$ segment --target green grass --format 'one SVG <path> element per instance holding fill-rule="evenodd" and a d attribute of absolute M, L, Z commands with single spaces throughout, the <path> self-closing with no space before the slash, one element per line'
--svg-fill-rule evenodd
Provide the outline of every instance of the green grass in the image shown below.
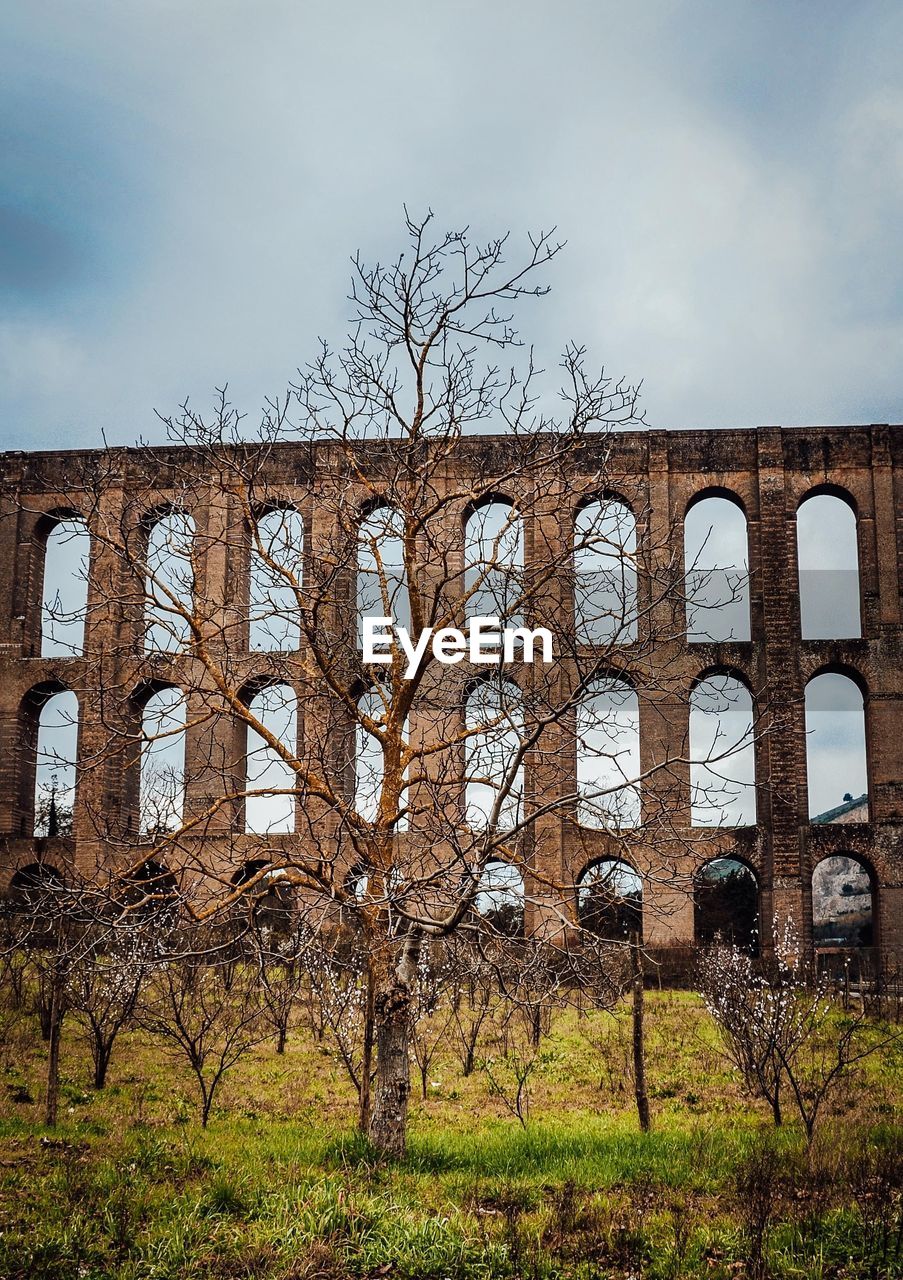
<path fill-rule="evenodd" d="M 360 1276 L 478 1278 L 704 1277 L 719 1280 L 753 1273 L 755 1194 L 773 1200 L 765 1244 L 768 1275 L 856 1280 L 902 1273 L 880 1233 L 894 1217 L 893 1191 L 881 1191 L 899 1172 L 899 1049 L 869 1060 L 849 1079 L 809 1153 L 797 1125 L 774 1135 L 763 1108 L 745 1098 L 719 1055 L 714 1030 L 693 996 L 669 992 L 649 998 L 649 1072 L 655 1128 L 639 1134 L 623 1065 L 625 1020 L 595 1015 L 588 1027 L 567 1013 L 554 1025 L 533 1090 L 532 1120 L 525 1131 L 507 1116 L 480 1072 L 465 1080 L 452 1053 L 441 1053 L 430 1076 L 429 1097 L 413 1103 L 408 1156 L 396 1165 L 381 1164 L 353 1130 L 354 1098 L 333 1055 L 297 1031 L 283 1059 L 265 1045 L 233 1070 L 206 1132 L 196 1122 L 197 1104 L 184 1071 L 135 1031 L 116 1047 L 107 1090 L 92 1091 L 85 1049 L 67 1031 L 61 1123 L 52 1134 L 40 1125 L 44 1046 L 22 1027 L 20 1040 L 6 1050 L 0 1112 L 0 1276 L 7 1280 L 177 1280 L 254 1276 L 283 1280 Z M 778 1153 L 770 1175 L 760 1165 L 773 1142 Z"/>

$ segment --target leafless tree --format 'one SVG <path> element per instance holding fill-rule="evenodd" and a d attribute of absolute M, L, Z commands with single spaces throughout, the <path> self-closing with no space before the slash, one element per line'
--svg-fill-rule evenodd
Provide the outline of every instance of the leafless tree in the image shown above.
<path fill-rule="evenodd" d="M 3 1067 L 9 1066 L 14 1049 L 14 1045 L 25 1018 L 24 977 L 24 957 L 20 951 L 0 950 L 0 1049 Z"/>
<path fill-rule="evenodd" d="M 473 938 L 462 930 L 449 939 L 446 945 L 453 993 L 451 999 L 451 1028 L 452 1042 L 456 1045 L 462 1073 L 466 1077 L 472 1074 L 477 1062 L 477 1048 L 485 1027 L 492 1024 L 497 1014 L 502 998 L 496 978 L 495 968 L 487 956 L 485 947 L 475 946 Z"/>
<path fill-rule="evenodd" d="M 84 946 L 84 930 L 79 911 L 77 890 L 55 878 L 32 871 L 4 904 L 4 927 L 3 948 L 11 966 L 10 972 L 21 985 L 20 995 L 29 994 L 47 1049 L 47 1068 L 44 1119 L 49 1128 L 56 1124 L 60 1089 L 60 1061 L 63 1024 L 69 1005 L 67 988 L 69 975 Z"/>
<path fill-rule="evenodd" d="M 66 986 L 67 1001 L 90 1049 L 94 1070 L 94 1087 L 100 1089 L 104 1087 L 115 1041 L 120 1032 L 132 1019 L 141 989 L 158 957 L 158 941 L 151 930 L 132 918 L 129 924 L 118 929 L 88 931 L 68 970 Z"/>
<path fill-rule="evenodd" d="M 148 1032 L 161 1038 L 176 1059 L 185 1062 L 195 1079 L 201 1099 L 201 1124 L 206 1127 L 215 1097 L 226 1073 L 269 1033 L 262 1014 L 259 988 L 253 966 L 243 962 L 229 933 L 207 926 L 202 937 L 190 930 L 181 931 L 169 955 L 157 964 L 145 988 L 137 1013 L 137 1020 Z"/>
<path fill-rule="evenodd" d="M 689 743 L 667 739 L 643 761 L 628 743 L 641 700 L 662 723 L 688 694 L 681 543 L 638 494 L 635 476 L 615 471 L 607 434 L 638 419 L 636 388 L 589 369 L 583 347 L 570 344 L 561 359 L 559 399 L 513 324 L 518 306 L 547 292 L 542 275 L 561 249 L 551 232 L 538 235 L 512 264 L 507 237 L 476 245 L 465 230 L 432 237 L 432 218 L 406 218 L 406 248 L 389 264 L 354 261 L 354 326 L 341 351 L 324 346 L 285 395 L 268 403 L 258 430 L 250 434 L 223 392 L 209 418 L 187 405 L 166 421 L 171 447 L 111 450 L 82 477 L 94 547 L 85 668 L 94 710 L 82 733 L 79 837 L 97 848 L 98 866 L 133 879 L 152 866 L 153 899 L 161 897 L 164 873 L 179 879 L 182 910 L 198 921 L 228 914 L 274 870 L 285 874 L 321 937 L 352 926 L 361 958 L 361 1039 L 345 1063 L 359 1081 L 362 1122 L 375 1146 L 392 1155 L 404 1151 L 417 979 L 423 947 L 454 935 L 472 918 L 490 866 L 502 862 L 520 875 L 528 935 L 568 950 L 582 947 L 575 880 L 556 853 L 562 821 L 578 846 L 584 827 L 601 830 L 610 856 L 641 867 L 644 879 L 674 881 L 687 838 Z M 715 731 L 697 796 L 723 808 L 739 743 Z M 436 644 L 411 653 L 398 629 L 368 659 L 363 642 L 366 619 L 394 619 L 416 642 L 432 628 Z M 456 637 L 475 616 L 493 619 L 488 647 L 464 650 Z M 592 778 L 574 781 L 578 741 L 597 761 Z M 170 758 L 180 739 L 189 743 L 190 768 Z M 546 666 L 542 647 L 541 627 L 550 632 L 554 661 Z M 114 765 L 126 780 L 121 792 L 109 789 Z M 181 710 L 165 692 L 182 690 Z"/>
<path fill-rule="evenodd" d="M 306 979 L 321 1035 L 330 1043 L 349 1080 L 358 1094 L 360 1126 L 365 1130 L 370 1106 L 370 1092 L 372 1081 L 373 1020 L 364 954 L 356 945 L 358 935 L 340 935 L 329 940 L 321 937 L 316 947 L 308 950 L 306 956 Z"/>
<path fill-rule="evenodd" d="M 302 927 L 293 929 L 284 936 L 257 935 L 258 946 L 256 953 L 264 1018 L 276 1036 L 276 1053 L 284 1054 L 289 1032 L 300 1012 L 299 992 L 303 984 L 308 950 L 310 944 L 307 930 Z"/>
<path fill-rule="evenodd" d="M 862 1009 L 854 1014 L 842 1011 L 830 996 L 830 984 L 825 977 L 812 978 L 798 962 L 802 950 L 794 922 L 788 919 L 781 928 L 779 955 L 760 965 L 736 945 L 717 944 L 702 955 L 698 968 L 700 987 L 708 1009 L 723 1033 L 725 1048 L 752 1095 L 762 1097 L 771 1108 L 775 1125 L 783 1123 L 782 1097 L 789 1094 L 811 1144 L 819 1114 L 850 1067 L 900 1037 L 898 1032 L 887 1035 L 875 1030 Z"/>
<path fill-rule="evenodd" d="M 425 1100 L 428 1095 L 428 1080 L 434 1059 L 446 1040 L 454 1018 L 451 984 L 452 969 L 445 945 L 441 943 L 422 950 L 418 968 L 414 1016 L 412 1021 L 411 1040 L 412 1053 L 419 1073 L 421 1098 Z"/>

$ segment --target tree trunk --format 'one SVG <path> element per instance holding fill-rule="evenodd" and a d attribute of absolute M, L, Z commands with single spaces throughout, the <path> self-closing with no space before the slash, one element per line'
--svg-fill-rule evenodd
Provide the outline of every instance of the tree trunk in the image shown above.
<path fill-rule="evenodd" d="M 632 1017 L 633 1027 L 633 1059 L 635 1095 L 640 1127 L 643 1132 L 648 1132 L 651 1127 L 650 1113 L 645 1074 L 644 1013 L 644 983 L 639 946 L 639 938 L 635 937 L 631 950 L 633 969 L 632 993 L 633 997 Z"/>
<path fill-rule="evenodd" d="M 362 1133 L 369 1134 L 371 1115 L 371 1083 L 373 1067 L 374 1029 L 374 991 L 376 978 L 372 962 L 368 966 L 364 1020 L 362 1057 L 359 1094 L 359 1127 Z"/>
<path fill-rule="evenodd" d="M 782 1115 L 780 1103 L 780 1090 L 776 1089 L 772 1098 L 772 1106 L 773 1122 L 776 1127 L 782 1126 Z"/>
<path fill-rule="evenodd" d="M 94 1062 L 94 1087 L 99 1090 L 105 1088 L 105 1082 L 112 1051 L 112 1043 L 107 1044 L 99 1043 L 95 1045 Z"/>
<path fill-rule="evenodd" d="M 285 1053 L 287 1038 L 287 1027 L 281 1023 L 278 1029 L 276 1052 L 281 1055 Z"/>
<path fill-rule="evenodd" d="M 53 1015 L 52 1006 L 52 979 L 51 982 L 51 995 L 49 999 L 39 998 L 36 1005 L 42 1039 L 45 1043 L 50 1041 Z"/>
<path fill-rule="evenodd" d="M 413 1011 L 412 994 L 420 948 L 419 936 L 412 933 L 404 939 L 396 963 L 383 970 L 378 957 L 373 957 L 378 965 L 374 998 L 374 1023 L 376 1058 L 376 1073 L 368 1135 L 374 1146 L 390 1157 L 402 1157 L 405 1151 L 410 1081 L 410 1036 Z"/>
<path fill-rule="evenodd" d="M 55 966 L 52 978 L 49 1025 L 49 1038 L 45 1122 L 48 1127 L 56 1126 L 58 1112 L 60 1047 L 63 1013 L 63 978 Z"/>

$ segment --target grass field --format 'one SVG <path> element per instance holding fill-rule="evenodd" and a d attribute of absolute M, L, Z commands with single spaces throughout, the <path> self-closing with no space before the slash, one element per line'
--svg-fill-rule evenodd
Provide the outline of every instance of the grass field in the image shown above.
<path fill-rule="evenodd" d="M 139 1031 L 125 1032 L 116 1046 L 106 1090 L 91 1090 L 88 1054 L 70 1026 L 64 1045 L 61 1122 L 52 1133 L 39 1124 L 45 1048 L 29 1025 L 20 1024 L 5 1047 L 0 1134 L 0 1277 L 35 1280 L 189 1277 L 563 1277 L 877 1277 L 903 1274 L 900 1101 L 903 1094 L 903 1048 L 898 1044 L 850 1072 L 808 1151 L 800 1127 L 790 1122 L 776 1134 L 762 1105 L 745 1098 L 719 1052 L 716 1032 L 694 995 L 666 992 L 648 997 L 648 1066 L 654 1132 L 638 1133 L 631 1093 L 626 1016 L 559 1014 L 532 1081 L 531 1119 L 523 1130 L 478 1071 L 466 1079 L 453 1053 L 443 1049 L 430 1070 L 425 1101 L 415 1087 L 409 1153 L 401 1164 L 381 1165 L 354 1134 L 355 1097 L 331 1051 L 298 1030 L 281 1058 L 268 1044 L 259 1048 L 227 1077 L 207 1130 L 199 1126 L 197 1100 L 185 1069 Z"/>

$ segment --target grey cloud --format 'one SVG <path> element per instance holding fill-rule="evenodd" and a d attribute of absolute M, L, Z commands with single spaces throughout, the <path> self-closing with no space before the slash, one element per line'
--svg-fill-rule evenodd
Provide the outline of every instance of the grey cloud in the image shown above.
<path fill-rule="evenodd" d="M 398 248 L 402 205 L 433 206 L 442 224 L 470 223 L 477 234 L 558 224 L 570 246 L 551 276 L 554 293 L 523 316 L 523 328 L 552 370 L 565 340 L 578 338 L 613 372 L 644 381 L 648 419 L 660 427 L 899 419 L 903 414 L 903 292 L 898 248 L 903 196 L 903 78 L 890 52 L 903 32 L 898 5 L 820 6 L 818 29 L 805 5 L 739 3 L 722 9 L 667 0 L 646 5 L 510 3 L 453 6 L 265 3 L 72 7 L 54 1 L 10 15 L 5 82 L 24 130 L 31 97 L 89 103 L 72 121 L 70 147 L 113 200 L 97 227 L 96 265 L 75 298 L 61 304 L 34 283 L 29 306 L 0 325 L 0 413 L 7 447 L 97 442 L 101 426 L 118 442 L 155 429 L 152 407 L 171 409 L 188 393 L 201 404 L 226 379 L 237 402 L 252 413 L 309 356 L 318 333 L 339 340 L 345 327 L 349 253 L 386 257 Z"/>

